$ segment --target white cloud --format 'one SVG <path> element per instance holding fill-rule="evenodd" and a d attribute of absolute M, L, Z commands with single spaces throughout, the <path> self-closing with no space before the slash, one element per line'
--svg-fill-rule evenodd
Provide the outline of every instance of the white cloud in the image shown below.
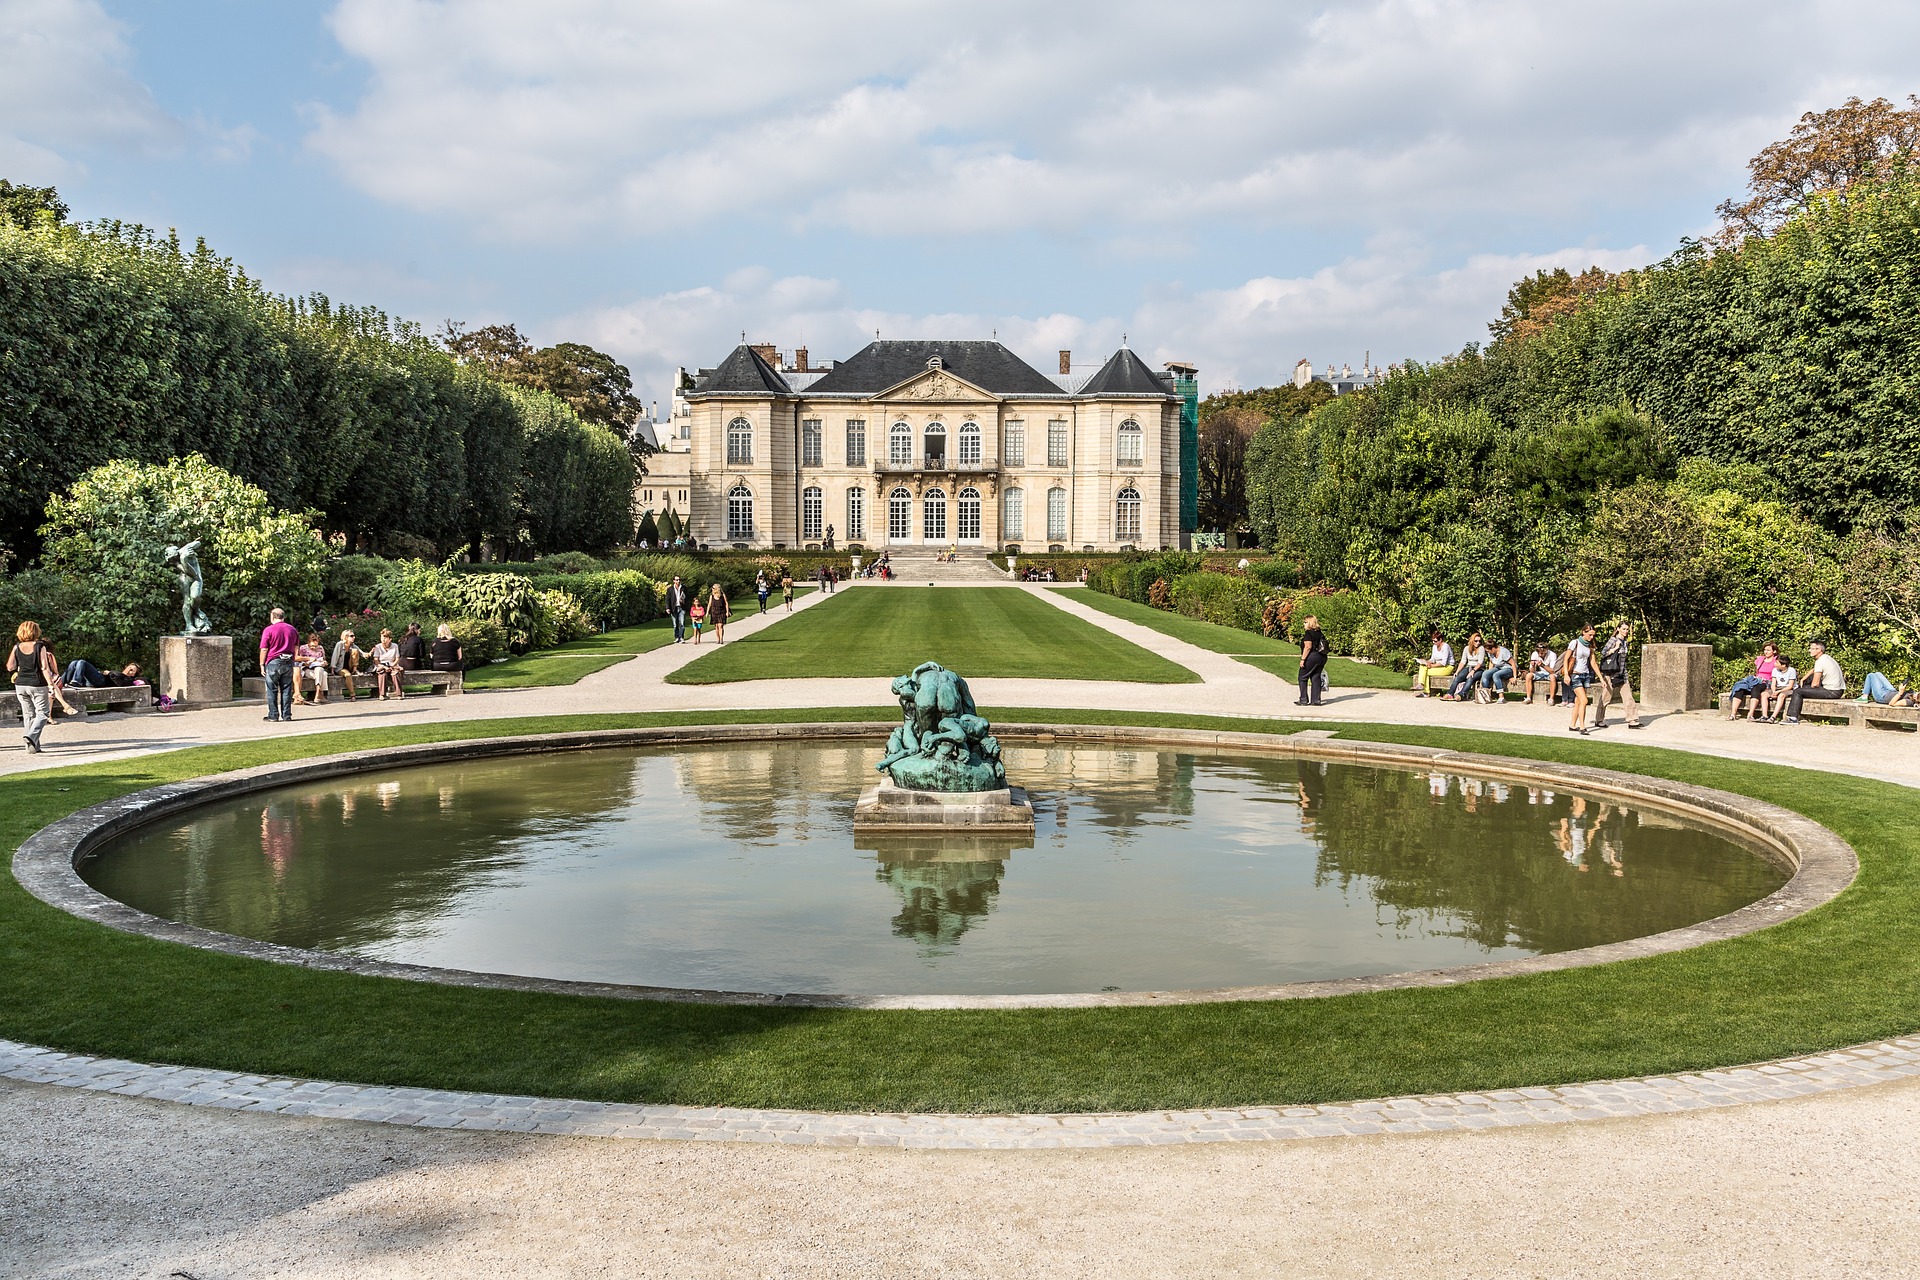
<path fill-rule="evenodd" d="M 497 233 L 533 238 L 586 229 L 658 233 L 733 217 L 871 233 L 930 236 L 1238 219 L 1261 225 L 1404 226 L 1408 220 L 1562 214 L 1596 201 L 1637 201 L 1708 171 L 1727 174 L 1801 110 L 1852 92 L 1905 92 L 1920 12 L 1859 0 L 1766 8 L 1724 0 L 1682 7 L 1651 0 L 1542 6 L 1523 0 L 1377 0 L 1332 11 L 1315 0 L 1237 0 L 1181 11 L 1147 0 L 976 0 L 964 8 L 855 0 L 764 7 L 739 0 L 642 8 L 612 0 L 341 0 L 332 20 L 337 39 L 372 72 L 368 92 L 346 111 L 318 110 L 311 142 L 363 190 L 416 209 L 461 214 Z"/>
<path fill-rule="evenodd" d="M 1617 249 L 1571 247 L 1541 254 L 1479 255 L 1436 268 L 1419 243 L 1383 238 L 1362 254 L 1302 278 L 1254 278 L 1231 288 L 1195 291 L 1166 288 L 1123 316 L 912 314 L 860 306 L 835 280 L 775 276 L 759 267 L 736 271 L 719 284 L 645 298 L 623 305 L 560 318 L 540 328 L 539 341 L 582 340 L 606 350 L 629 365 L 646 397 L 667 400 L 673 368 L 716 364 L 741 338 L 774 344 L 785 354 L 805 345 L 812 363 L 848 357 L 874 337 L 963 339 L 996 336 L 1042 371 L 1055 369 L 1055 352 L 1070 348 L 1078 364 L 1103 360 L 1124 339 L 1155 367 L 1176 358 L 1199 364 L 1203 387 L 1274 385 L 1288 377 L 1297 358 L 1359 366 L 1369 351 L 1377 364 L 1435 356 L 1484 335 L 1513 281 L 1536 270 L 1597 265 L 1613 270 L 1643 265 L 1655 255 L 1645 246 Z"/>
<path fill-rule="evenodd" d="M 123 30 L 95 0 L 0 0 L 0 166 L 12 180 L 38 183 L 67 181 L 81 170 L 70 154 L 77 149 L 103 145 L 141 150 L 164 147 L 176 139 L 178 128 L 155 103 L 149 91 L 125 69 L 130 56 Z"/>

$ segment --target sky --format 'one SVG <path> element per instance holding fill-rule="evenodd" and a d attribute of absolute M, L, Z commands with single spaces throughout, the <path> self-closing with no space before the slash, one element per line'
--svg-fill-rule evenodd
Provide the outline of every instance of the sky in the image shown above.
<path fill-rule="evenodd" d="M 513 321 L 535 342 L 588 341 L 629 364 L 643 398 L 665 400 L 675 366 L 715 365 L 740 338 L 842 359 L 872 338 L 998 338 L 1048 372 L 1060 347 L 1096 363 L 1124 341 L 1151 362 L 1193 361 L 1207 390 L 1278 384 L 1302 356 L 1319 366 L 1436 358 L 1484 337 L 1512 281 L 1539 268 L 1643 265 L 1714 228 L 1713 206 L 1744 187 L 1746 160 L 1809 109 L 1920 91 L 1920 6 L 1880 2 L 1387 0 L 1339 5 L 1253 2 L 815 0 L 808 5 L 614 0 L 0 0 L 0 177 L 59 188 L 78 219 L 123 219 L 203 239 L 275 290 L 374 305 L 427 326 Z"/>

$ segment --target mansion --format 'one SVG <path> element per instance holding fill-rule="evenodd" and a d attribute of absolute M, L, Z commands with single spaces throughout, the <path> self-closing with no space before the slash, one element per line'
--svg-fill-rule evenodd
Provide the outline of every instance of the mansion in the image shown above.
<path fill-rule="evenodd" d="M 742 344 L 715 368 L 681 373 L 661 445 L 640 485 L 685 497 L 677 506 L 696 542 L 718 548 L 794 548 L 857 544 L 871 550 L 912 546 L 1071 550 L 1175 547 L 1182 539 L 1183 444 L 1195 401 L 1195 370 L 1182 364 L 1157 374 L 1124 346 L 1091 374 L 1075 374 L 1066 351 L 1057 377 L 1042 374 L 997 341 L 875 341 L 847 360 L 810 368 L 803 348 L 785 368 L 777 350 Z"/>

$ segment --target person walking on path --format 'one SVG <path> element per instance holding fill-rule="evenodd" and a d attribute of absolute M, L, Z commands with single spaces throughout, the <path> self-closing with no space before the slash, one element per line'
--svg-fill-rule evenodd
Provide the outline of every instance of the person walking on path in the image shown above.
<path fill-rule="evenodd" d="M 270 614 L 270 623 L 261 634 L 258 657 L 266 688 L 268 712 L 264 719 L 269 722 L 291 721 L 295 656 L 300 640 L 297 630 L 285 621 L 283 609 L 273 608 Z"/>
<path fill-rule="evenodd" d="M 771 584 L 764 569 L 756 575 L 755 592 L 758 603 L 760 616 L 766 614 L 771 591 Z"/>
<path fill-rule="evenodd" d="M 715 581 L 712 585 L 707 604 L 707 616 L 714 629 L 717 643 L 724 644 L 724 627 L 729 615 L 729 601 L 720 583 Z"/>
<path fill-rule="evenodd" d="M 1599 678 L 1595 669 L 1594 641 L 1597 630 L 1589 623 L 1569 642 L 1563 658 L 1563 676 L 1566 687 L 1572 690 L 1573 708 L 1569 730 L 1586 736 L 1590 731 L 1584 722 L 1590 695 L 1588 691 L 1596 687 Z"/>
<path fill-rule="evenodd" d="M 1628 661 L 1632 629 L 1630 623 L 1621 622 L 1603 648 L 1596 663 L 1600 681 L 1600 692 L 1596 701 L 1594 728 L 1605 728 L 1607 704 L 1617 696 L 1624 704 L 1628 729 L 1638 730 L 1641 725 L 1629 678 Z"/>
<path fill-rule="evenodd" d="M 1296 705 L 1320 706 L 1322 702 L 1321 693 L 1321 677 L 1325 667 L 1328 654 L 1328 643 L 1316 616 L 1308 615 L 1303 622 L 1301 657 L 1298 672 L 1299 695 Z"/>
<path fill-rule="evenodd" d="M 790 571 L 783 574 L 781 585 L 785 609 L 789 614 L 792 610 L 794 594 L 794 582 Z"/>
<path fill-rule="evenodd" d="M 1845 697 L 1846 682 L 1843 670 L 1827 651 L 1823 641 L 1815 640 L 1808 645 L 1812 663 L 1808 677 L 1800 682 L 1787 701 L 1786 723 L 1799 723 L 1804 700 L 1836 700 Z"/>
<path fill-rule="evenodd" d="M 675 644 L 684 643 L 691 608 L 694 602 L 692 594 L 684 584 L 680 576 L 674 575 L 666 595 L 666 606 L 672 621 Z"/>
<path fill-rule="evenodd" d="M 25 749 L 31 754 L 42 753 L 41 737 L 50 719 L 52 691 L 59 676 L 59 668 L 37 622 L 29 620 L 21 623 L 16 630 L 16 643 L 7 657 L 6 668 L 11 674 L 14 692 L 21 714 Z"/>

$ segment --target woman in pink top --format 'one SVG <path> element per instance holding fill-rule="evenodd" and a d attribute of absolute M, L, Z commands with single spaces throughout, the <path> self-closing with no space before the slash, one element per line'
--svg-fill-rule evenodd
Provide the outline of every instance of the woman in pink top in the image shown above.
<path fill-rule="evenodd" d="M 1741 701 L 1747 701 L 1749 719 L 1753 718 L 1763 694 L 1771 687 L 1774 674 L 1779 662 L 1777 646 L 1771 642 L 1764 644 L 1755 664 L 1755 675 L 1741 678 L 1731 689 L 1727 699 L 1729 721 L 1739 717 Z"/>

